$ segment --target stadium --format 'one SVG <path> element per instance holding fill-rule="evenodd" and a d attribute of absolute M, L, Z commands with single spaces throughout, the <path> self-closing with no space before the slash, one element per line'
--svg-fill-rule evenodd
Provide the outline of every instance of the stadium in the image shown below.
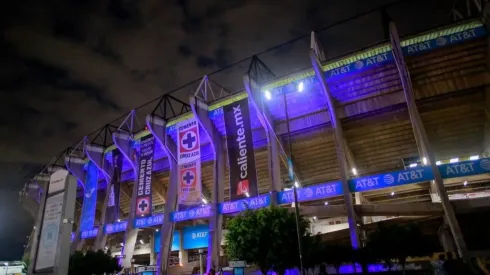
<path fill-rule="evenodd" d="M 207 254 L 207 267 L 226 263 L 224 236 L 227 218 L 246 210 L 278 205 L 294 210 L 295 206 L 312 221 L 312 231 L 326 240 L 346 242 L 357 248 L 362 241 L 364 232 L 380 221 L 417 222 L 439 235 L 446 251 L 457 251 L 464 257 L 482 248 L 471 246 L 471 235 L 462 224 L 459 214 L 488 212 L 490 177 L 490 83 L 487 28 L 481 19 L 473 19 L 419 31 L 399 37 L 394 24 L 389 25 L 387 40 L 332 58 L 326 58 L 320 32 L 308 36 L 309 45 L 302 54 L 304 69 L 278 77 L 267 65 L 266 57 L 254 56 L 247 66 L 234 66 L 244 76 L 235 80 L 243 88 L 232 92 L 210 74 L 174 92 L 168 93 L 91 133 L 58 155 L 27 184 L 21 195 L 24 205 L 37 219 L 26 254 L 36 243 L 35 238 L 41 233 L 43 212 L 39 207 L 46 199 L 46 187 L 53 172 L 65 169 L 78 180 L 77 206 L 72 237 L 72 250 L 107 249 L 120 259 L 125 269 L 135 265 L 156 265 L 160 256 L 162 269 L 173 274 L 189 274 L 198 262 L 201 254 Z M 298 58 L 283 62 L 285 68 Z"/>

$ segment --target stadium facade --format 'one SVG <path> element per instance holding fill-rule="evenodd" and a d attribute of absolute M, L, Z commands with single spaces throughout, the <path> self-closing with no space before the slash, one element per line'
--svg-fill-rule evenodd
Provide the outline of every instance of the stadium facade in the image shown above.
<path fill-rule="evenodd" d="M 245 210 L 278 205 L 291 208 L 296 190 L 301 211 L 312 220 L 313 233 L 329 234 L 339 231 L 346 232 L 353 247 L 359 247 L 363 239 L 362 226 L 384 220 L 444 215 L 448 225 L 443 227 L 448 249 L 466 256 L 468 251 L 455 215 L 458 211 L 487 205 L 490 163 L 490 92 L 487 87 L 490 82 L 487 31 L 481 21 L 468 21 L 399 39 L 393 24 L 390 29 L 391 41 L 326 62 L 314 33 L 311 37 L 310 68 L 281 78 L 275 77 L 259 59 L 254 58 L 251 68 L 243 79 L 244 91 L 229 94 L 205 75 L 189 99 L 184 100 L 165 94 L 149 114 L 134 110 L 115 125 L 109 125 L 67 150 L 32 180 L 24 193 L 42 205 L 50 172 L 66 168 L 78 181 L 77 211 L 72 243 L 72 250 L 107 249 L 120 256 L 124 268 L 136 263 L 159 264 L 164 272 L 171 268 L 189 269 L 203 250 L 207 255 L 207 267 L 219 266 L 223 255 L 223 224 L 227 217 Z M 31 238 L 39 237 L 43 224 L 39 218 Z"/>

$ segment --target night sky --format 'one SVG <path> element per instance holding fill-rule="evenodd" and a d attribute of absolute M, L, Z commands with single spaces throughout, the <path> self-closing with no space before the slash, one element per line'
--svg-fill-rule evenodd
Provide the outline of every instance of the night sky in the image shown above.
<path fill-rule="evenodd" d="M 394 0 L 311 0 L 307 1 L 289 0 L 192 0 L 13 0 L 0 3 L 0 176 L 0 260 L 20 259 L 26 239 L 34 222 L 18 203 L 18 192 L 32 172 L 40 168 L 66 147 L 78 142 L 84 136 L 131 109 L 201 76 L 311 31 L 389 3 L 398 2 Z M 380 16 L 375 14 L 335 28 L 319 35 L 330 58 L 383 40 Z M 409 33 L 447 22 L 452 1 L 432 0 L 414 0 L 387 10 L 398 24 L 401 33 Z M 300 69 L 308 64 L 308 37 L 294 44 L 285 46 L 261 56 L 276 74 L 280 75 Z M 213 78 L 232 91 L 240 89 L 241 77 L 248 63 L 244 64 L 232 73 L 224 73 Z"/>

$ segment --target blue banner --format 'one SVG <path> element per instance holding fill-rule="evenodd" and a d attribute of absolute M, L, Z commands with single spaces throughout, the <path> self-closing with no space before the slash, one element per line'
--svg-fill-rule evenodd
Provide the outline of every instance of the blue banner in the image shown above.
<path fill-rule="evenodd" d="M 154 215 L 149 217 L 145 217 L 137 218 L 134 220 L 134 227 L 137 228 L 152 227 L 150 226 L 161 225 L 163 222 L 163 218 L 164 218 L 163 214 L 156 214 Z"/>
<path fill-rule="evenodd" d="M 122 232 L 126 231 L 127 225 L 127 221 L 123 221 L 119 222 L 107 224 L 104 226 L 104 230 L 105 234 L 110 234 L 115 233 Z"/>
<path fill-rule="evenodd" d="M 349 180 L 349 188 L 351 192 L 361 192 L 378 189 L 401 185 L 416 183 L 420 182 L 429 181 L 433 179 L 433 175 L 432 171 L 430 167 L 420 167 L 411 169 L 392 172 L 383 174 L 379 174 L 357 178 Z"/>
<path fill-rule="evenodd" d="M 243 211 L 249 209 L 251 210 L 269 206 L 270 204 L 270 194 L 261 195 L 253 198 L 248 198 L 235 201 L 222 203 L 219 205 L 219 209 L 220 213 L 225 214 Z"/>
<path fill-rule="evenodd" d="M 490 158 L 481 159 L 477 160 L 460 162 L 456 163 L 452 163 L 440 165 L 439 168 L 442 178 L 451 178 L 467 176 L 475 175 L 479 174 L 490 173 Z"/>
<path fill-rule="evenodd" d="M 180 249 L 180 242 L 181 240 L 180 231 L 174 231 L 173 234 L 172 244 L 171 247 L 171 251 L 179 251 Z M 160 251 L 161 235 L 160 231 L 154 233 L 154 251 L 155 253 L 159 253 Z"/>
<path fill-rule="evenodd" d="M 98 232 L 98 228 L 92 228 L 94 229 L 85 230 L 81 231 L 81 237 L 79 238 L 83 239 L 94 238 L 96 237 Z"/>
<path fill-rule="evenodd" d="M 199 225 L 201 226 L 188 227 L 184 227 L 183 232 L 183 249 L 196 249 L 208 247 L 209 237 L 209 226 L 207 225 Z"/>
<path fill-rule="evenodd" d="M 320 184 L 297 189 L 298 201 L 306 201 L 322 199 L 342 195 L 343 191 L 341 181 L 337 182 L 333 182 Z M 277 198 L 278 204 L 286 204 L 294 202 L 294 190 L 288 190 L 286 191 L 282 191 L 277 193 Z"/>
<path fill-rule="evenodd" d="M 83 231 L 91 230 L 94 228 L 95 220 L 95 215 L 97 200 L 97 193 L 98 169 L 96 165 L 90 160 L 87 164 L 86 180 L 84 190 L 84 196 L 82 210 L 80 229 Z"/>
<path fill-rule="evenodd" d="M 172 222 L 176 222 L 181 221 L 190 220 L 194 219 L 207 218 L 211 216 L 211 208 L 209 205 L 205 206 L 189 209 L 190 210 L 172 212 L 170 218 Z"/>

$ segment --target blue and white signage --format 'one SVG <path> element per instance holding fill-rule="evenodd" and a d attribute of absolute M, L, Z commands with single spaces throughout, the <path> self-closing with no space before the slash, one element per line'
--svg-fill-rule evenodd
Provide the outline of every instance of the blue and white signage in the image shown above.
<path fill-rule="evenodd" d="M 320 184 L 297 189 L 298 201 L 306 201 L 322 199 L 342 195 L 343 191 L 341 181 L 337 182 L 333 182 Z M 277 192 L 277 198 L 278 204 L 286 204 L 294 202 L 294 190 L 286 190 L 288 191 Z"/>
<path fill-rule="evenodd" d="M 486 158 L 477 160 L 452 163 L 440 165 L 439 168 L 442 178 L 450 178 L 468 176 L 487 173 L 490 173 L 490 158 Z"/>
<path fill-rule="evenodd" d="M 219 205 L 219 209 L 220 213 L 225 214 L 244 211 L 248 209 L 251 210 L 266 207 L 270 205 L 270 194 L 261 195 L 253 198 L 248 198 L 235 201 L 222 203 Z"/>
<path fill-rule="evenodd" d="M 137 228 L 151 227 L 152 226 L 159 225 L 163 224 L 163 218 L 164 218 L 163 214 L 157 214 L 149 217 L 145 217 L 137 218 L 134 220 L 134 227 Z"/>
<path fill-rule="evenodd" d="M 172 212 L 171 215 L 171 221 L 175 222 L 188 220 L 204 218 L 207 218 L 211 216 L 211 208 L 208 204 L 207 206 L 205 206 L 189 209 L 190 210 Z"/>
<path fill-rule="evenodd" d="M 181 238 L 180 231 L 174 231 L 173 233 L 173 237 L 172 242 L 171 251 L 179 251 L 180 249 L 180 244 Z M 159 253 L 160 252 L 161 238 L 161 232 L 159 231 L 154 233 L 154 251 L 155 253 Z"/>
<path fill-rule="evenodd" d="M 183 248 L 186 249 L 196 249 L 208 247 L 209 237 L 209 226 L 207 225 L 199 225 L 201 226 L 188 227 L 184 227 L 183 232 Z"/>
<path fill-rule="evenodd" d="M 94 229 L 86 230 L 82 230 L 81 233 L 81 237 L 79 238 L 84 239 L 94 238 L 96 237 L 98 232 L 98 228 L 92 228 Z"/>
<path fill-rule="evenodd" d="M 349 187 L 352 192 L 360 192 L 377 189 L 385 188 L 395 186 L 415 183 L 420 182 L 429 181 L 433 179 L 433 174 L 430 166 L 410 169 L 392 172 L 388 173 L 362 177 L 349 180 Z"/>
<path fill-rule="evenodd" d="M 122 232 L 126 231 L 127 227 L 127 221 L 123 221 L 119 222 L 107 224 L 104 226 L 104 230 L 105 234 L 111 234 L 115 233 Z"/>

